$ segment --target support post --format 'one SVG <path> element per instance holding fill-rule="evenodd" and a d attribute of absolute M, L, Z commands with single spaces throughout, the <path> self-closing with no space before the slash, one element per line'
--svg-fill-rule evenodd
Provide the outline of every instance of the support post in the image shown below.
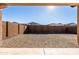
<path fill-rule="evenodd" d="M 77 42 L 79 46 L 79 6 L 77 6 Z"/>
<path fill-rule="evenodd" d="M 0 9 L 0 40 L 2 40 L 2 9 Z"/>
<path fill-rule="evenodd" d="M 7 5 L 3 3 L 0 3 L 0 46 L 1 44 L 2 41 L 1 40 L 3 39 L 2 35 L 3 37 L 2 26 L 2 11 L 4 7 L 5 9 Z"/>
<path fill-rule="evenodd" d="M 0 9 L 0 48 L 2 45 L 2 9 Z"/>

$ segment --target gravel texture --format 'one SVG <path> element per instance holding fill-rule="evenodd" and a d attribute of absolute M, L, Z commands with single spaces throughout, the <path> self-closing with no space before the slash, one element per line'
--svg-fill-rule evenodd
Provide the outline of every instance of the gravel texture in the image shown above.
<path fill-rule="evenodd" d="M 77 35 L 73 34 L 23 34 L 19 35 L 9 39 L 3 40 L 3 43 L 1 47 L 10 48 L 78 48 L 79 47 L 77 43 Z"/>

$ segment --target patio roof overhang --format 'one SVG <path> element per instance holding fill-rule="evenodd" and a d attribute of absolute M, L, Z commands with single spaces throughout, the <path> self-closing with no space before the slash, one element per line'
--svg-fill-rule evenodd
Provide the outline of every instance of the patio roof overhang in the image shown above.
<path fill-rule="evenodd" d="M 0 8 L 4 8 L 8 6 L 79 6 L 79 3 L 0 3 Z"/>
<path fill-rule="evenodd" d="M 78 6 L 79 4 L 77 3 L 6 3 L 6 5 L 11 6 L 72 6 L 73 5 Z"/>

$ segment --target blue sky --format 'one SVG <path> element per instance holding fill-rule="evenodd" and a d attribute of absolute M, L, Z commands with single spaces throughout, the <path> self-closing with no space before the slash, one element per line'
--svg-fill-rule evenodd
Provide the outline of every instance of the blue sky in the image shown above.
<path fill-rule="evenodd" d="M 77 23 L 77 19 L 76 21 L 77 16 L 76 13 L 77 15 L 76 11 L 76 7 L 74 8 L 72 8 L 68 6 L 55 6 L 51 8 L 50 8 L 47 6 L 10 6 L 7 8 L 3 9 L 3 21 L 10 21 L 14 22 L 23 23 L 35 22 L 45 25 L 51 23 Z"/>

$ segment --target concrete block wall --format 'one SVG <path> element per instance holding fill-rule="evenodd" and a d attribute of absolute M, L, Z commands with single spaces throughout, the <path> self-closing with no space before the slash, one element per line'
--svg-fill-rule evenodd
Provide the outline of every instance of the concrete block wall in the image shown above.
<path fill-rule="evenodd" d="M 24 32 L 24 25 L 20 24 L 18 25 L 19 27 L 18 26 L 19 30 L 18 29 L 19 33 L 19 34 L 23 34 Z"/>
<path fill-rule="evenodd" d="M 28 26 L 26 25 L 24 25 L 24 29 L 23 34 L 26 34 L 28 31 L 27 27 L 28 29 Z"/>
<path fill-rule="evenodd" d="M 65 35 L 66 33 L 71 34 L 77 34 L 77 26 L 54 26 L 40 25 L 27 25 L 15 23 L 7 22 L 3 22 L 2 25 L 2 29 L 3 29 L 2 33 L 2 37 L 3 39 L 10 38 L 16 36 L 20 34 L 34 33 L 38 33 L 47 34 L 45 33 L 50 34 L 54 33 L 53 34 L 59 33 L 57 34 L 59 34 L 63 33 L 62 34 L 64 33 Z"/>
<path fill-rule="evenodd" d="M 22 24 L 15 23 L 7 22 L 3 22 L 2 25 L 2 30 L 3 28 L 2 35 L 2 39 L 5 39 L 10 38 L 16 36 L 20 34 L 23 34 L 25 29 L 28 27 Z"/>
<path fill-rule="evenodd" d="M 65 33 L 65 27 L 63 26 L 48 26 L 49 33 Z"/>
<path fill-rule="evenodd" d="M 6 39 L 6 22 L 3 22 L 2 25 L 2 38 L 5 39 Z"/>
<path fill-rule="evenodd" d="M 66 26 L 66 28 L 65 32 L 68 33 L 73 34 L 71 33 L 76 34 L 77 34 L 77 26 Z"/>
<path fill-rule="evenodd" d="M 12 37 L 18 35 L 18 24 L 16 23 L 12 23 L 8 22 L 7 26 L 8 24 L 7 28 L 8 26 L 8 37 Z"/>
<path fill-rule="evenodd" d="M 49 34 L 54 33 L 56 34 L 57 33 L 61 34 L 59 33 L 63 33 L 67 34 L 65 33 L 73 34 L 77 34 L 77 26 L 53 26 L 41 25 L 28 25 L 28 29 L 27 27 L 28 31 L 28 33 L 51 33 Z"/>

